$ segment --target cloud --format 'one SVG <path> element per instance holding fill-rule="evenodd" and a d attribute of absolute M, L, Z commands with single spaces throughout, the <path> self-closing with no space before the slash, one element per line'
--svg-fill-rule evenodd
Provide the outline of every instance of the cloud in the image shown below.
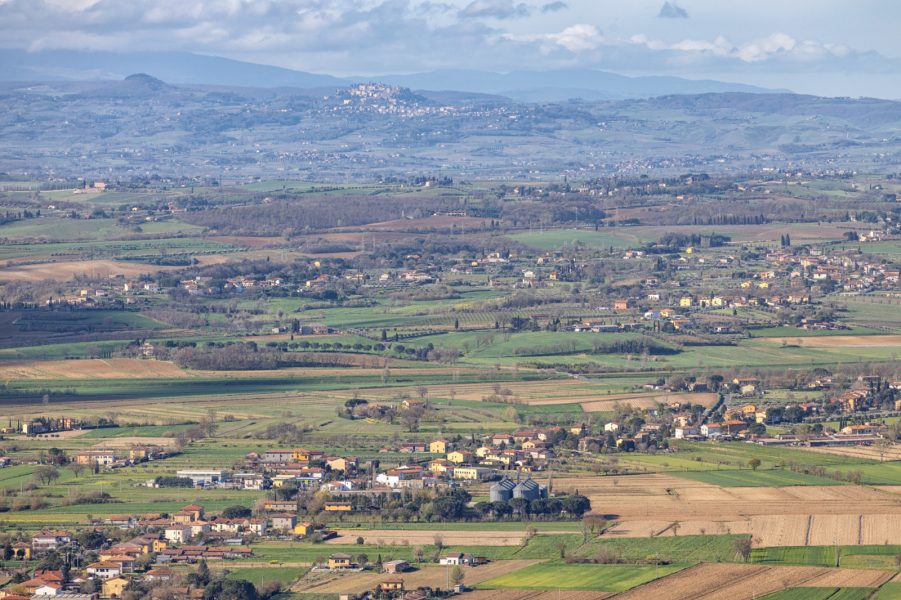
<path fill-rule="evenodd" d="M 547 54 L 557 50 L 564 49 L 575 55 L 598 49 L 605 41 L 603 34 L 596 26 L 589 24 L 577 24 L 567 27 L 558 33 L 532 34 L 504 34 L 501 39 L 522 44 L 530 44 L 537 45 L 543 54 Z"/>
<path fill-rule="evenodd" d="M 681 19 L 685 19 L 689 18 L 688 12 L 674 1 L 666 0 L 662 6 L 658 14 L 658 18 Z"/>
<path fill-rule="evenodd" d="M 529 15 L 531 11 L 530 7 L 522 2 L 517 4 L 512 0 L 473 0 L 468 4 L 459 13 L 462 18 L 487 18 L 503 19 L 521 17 L 525 17 Z"/>
<path fill-rule="evenodd" d="M 706 40 L 687 39 L 668 45 L 662 42 L 651 40 L 644 36 L 633 36 L 630 41 L 654 50 L 667 49 L 689 54 L 707 55 L 722 58 L 734 59 L 747 63 L 763 62 L 776 58 L 798 61 L 846 57 L 850 50 L 844 45 L 827 44 L 814 41 L 799 41 L 785 33 L 777 32 L 764 37 L 740 44 L 735 44 L 721 34 L 710 41 Z"/>
<path fill-rule="evenodd" d="M 545 4 L 541 7 L 541 12 L 544 14 L 552 13 L 568 9 L 569 7 L 567 3 L 560 0 L 559 0 Z"/>

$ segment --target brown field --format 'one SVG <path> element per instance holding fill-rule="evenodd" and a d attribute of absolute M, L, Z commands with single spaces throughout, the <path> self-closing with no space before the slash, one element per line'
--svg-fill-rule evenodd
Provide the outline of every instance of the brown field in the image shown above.
<path fill-rule="evenodd" d="M 901 460 L 901 444 L 894 443 L 882 449 L 872 446 L 850 446 L 816 447 L 814 448 L 800 447 L 804 450 L 817 453 L 830 454 L 872 460 L 880 461 L 884 460 L 891 461 Z"/>
<path fill-rule="evenodd" d="M 499 395 L 510 398 L 512 402 L 530 405 L 553 405 L 581 403 L 585 411 L 611 410 L 612 405 L 617 402 L 637 407 L 653 407 L 659 402 L 681 402 L 688 401 L 708 406 L 715 402 L 716 395 L 703 393 L 695 394 L 667 394 L 663 392 L 645 392 L 610 394 L 600 392 L 597 387 L 576 379 L 550 379 L 543 381 L 492 383 L 475 383 L 429 386 L 429 396 L 441 398 L 449 398 L 453 389 L 455 400 L 484 401 Z M 366 393 L 371 397 L 387 399 L 396 397 L 398 393 L 409 389 L 391 387 L 370 390 Z M 463 369 L 455 368 L 462 373 Z"/>
<path fill-rule="evenodd" d="M 170 270 L 177 267 L 158 266 L 127 261 L 103 260 L 87 260 L 85 261 L 68 261 L 52 262 L 14 266 L 6 266 L 0 270 L 0 281 L 41 281 L 46 280 L 65 281 L 73 279 L 77 275 L 86 275 L 96 277 L 106 277 L 120 273 L 126 277 L 135 277 L 142 274 Z"/>
<path fill-rule="evenodd" d="M 613 410 L 615 404 L 627 405 L 637 408 L 653 408 L 659 403 L 680 403 L 689 402 L 709 407 L 716 403 L 717 393 L 690 393 L 676 394 L 661 392 L 654 392 L 649 394 L 622 394 L 600 400 L 596 400 L 580 403 L 585 412 L 608 412 Z"/>
<path fill-rule="evenodd" d="M 369 224 L 359 227 L 363 230 L 402 231 L 414 231 L 448 229 L 455 225 L 459 228 L 474 229 L 487 225 L 487 219 L 471 217 L 439 215 L 416 219 L 400 219 Z"/>
<path fill-rule="evenodd" d="M 424 586 L 433 587 L 446 587 L 448 568 L 441 566 L 427 566 L 415 571 L 396 575 L 367 572 L 336 573 L 311 572 L 293 586 L 291 591 L 307 593 L 360 593 L 374 588 L 382 581 L 399 577 L 404 580 L 406 588 L 411 589 Z M 541 561 L 531 560 L 503 560 L 475 567 L 463 567 L 466 585 L 473 585 L 526 567 Z"/>
<path fill-rule="evenodd" d="M 771 567 L 747 564 L 708 564 L 704 563 L 614 596 L 618 600 L 747 600 L 758 598 L 782 589 L 793 587 L 846 587 L 855 586 L 868 587 L 880 585 L 892 575 L 885 571 L 862 572 L 846 569 L 830 569 L 818 567 Z"/>
<path fill-rule="evenodd" d="M 0 364 L 0 379 L 5 380 L 30 379 L 132 379 L 155 378 L 173 378 L 188 377 L 187 373 L 173 363 L 166 361 L 119 358 L 111 359 L 92 359 L 37 361 L 19 361 Z"/>
<path fill-rule="evenodd" d="M 579 591 L 569 590 L 563 591 L 501 589 L 497 590 L 473 590 L 465 593 L 462 597 L 466 600 L 601 600 L 611 597 L 614 593 L 597 591 Z"/>
<path fill-rule="evenodd" d="M 596 513 L 609 515 L 619 523 L 604 535 L 626 537 L 645 537 L 653 535 L 732 534 L 750 533 L 758 546 L 856 544 L 881 544 L 901 538 L 901 503 L 896 489 L 890 487 L 830 486 L 800 486 L 780 488 L 725 488 L 662 474 L 596 478 L 554 478 L 554 489 L 558 491 L 578 490 L 589 497 Z"/>
<path fill-rule="evenodd" d="M 901 335 L 832 335 L 828 336 L 789 337 L 769 338 L 759 338 L 779 345 L 783 343 L 802 347 L 825 348 L 877 347 L 888 347 L 901 346 Z"/>
<path fill-rule="evenodd" d="M 414 530 L 409 531 L 395 530 L 338 530 L 337 537 L 327 541 L 326 543 L 342 544 L 353 543 L 357 537 L 363 537 L 366 543 L 375 543 L 379 545 L 405 544 L 414 545 L 428 545 L 433 544 L 436 537 L 441 536 L 445 545 L 469 545 L 477 538 L 480 546 L 517 546 L 522 544 L 524 533 L 497 531 L 470 531 Z"/>

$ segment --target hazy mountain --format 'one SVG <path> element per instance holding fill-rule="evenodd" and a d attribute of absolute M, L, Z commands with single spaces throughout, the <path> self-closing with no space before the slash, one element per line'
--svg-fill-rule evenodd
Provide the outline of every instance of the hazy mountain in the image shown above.
<path fill-rule="evenodd" d="M 343 85 L 344 81 L 334 77 L 216 57 L 182 52 L 146 52 L 124 53 L 72 51 L 47 51 L 32 53 L 19 50 L 0 50 L 0 81 L 120 80 L 133 73 L 147 73 L 173 84 L 201 84 L 254 87 L 289 87 L 308 88 Z"/>
<path fill-rule="evenodd" d="M 665 76 L 633 77 L 586 69 L 546 71 L 517 71 L 503 74 L 484 71 L 462 70 L 447 70 L 401 75 L 364 76 L 341 78 L 222 58 L 181 52 L 141 52 L 131 53 L 52 51 L 33 53 L 16 50 L 0 50 L 0 81 L 60 81 L 119 80 L 132 73 L 148 73 L 172 84 L 196 84 L 250 87 L 326 88 L 367 80 L 401 86 L 416 90 L 445 91 L 500 95 L 523 101 L 542 102 L 581 98 L 587 100 L 614 100 L 665 95 L 734 92 L 760 93 L 777 91 L 748 85 Z"/>
<path fill-rule="evenodd" d="M 707 80 L 691 80 L 677 77 L 663 76 L 630 77 L 607 72 L 584 69 L 549 71 L 516 71 L 508 73 L 495 73 L 483 71 L 451 70 L 404 75 L 387 75 L 374 78 L 381 82 L 404 86 L 413 89 L 453 90 L 502 95 L 522 101 L 557 101 L 572 98 L 582 98 L 588 100 L 610 100 L 634 98 L 644 98 L 663 95 L 735 92 L 764 93 L 781 91 L 746 85 Z"/>

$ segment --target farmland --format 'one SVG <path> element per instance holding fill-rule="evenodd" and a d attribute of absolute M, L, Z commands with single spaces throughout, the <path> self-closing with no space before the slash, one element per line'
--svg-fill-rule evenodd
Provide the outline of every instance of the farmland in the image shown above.
<path fill-rule="evenodd" d="M 888 240 L 872 247 L 878 254 L 842 247 L 847 233 L 868 234 L 864 227 L 841 221 L 844 208 L 821 201 L 821 223 L 689 225 L 664 222 L 675 206 L 667 194 L 638 195 L 603 224 L 562 222 L 535 227 L 528 212 L 545 200 L 518 198 L 493 181 L 429 188 L 390 183 L 325 186 L 279 180 L 204 188 L 205 201 L 181 211 L 178 202 L 195 202 L 183 189 L 81 193 L 53 190 L 44 203 L 69 201 L 76 215 L 56 210 L 2 224 L 0 332 L 0 459 L 1 543 L 26 544 L 44 530 L 102 531 L 110 547 L 144 535 L 167 540 L 177 581 L 196 585 L 202 567 L 180 551 L 208 553 L 211 580 L 246 581 L 274 597 L 324 600 L 390 585 L 436 590 L 462 581 L 470 599 L 597 600 L 604 598 L 891 598 L 901 535 L 899 332 Z M 537 490 L 527 499 L 497 491 L 500 484 Z M 872 290 L 854 295 L 841 292 L 862 279 L 872 280 Z M 563 205 L 582 215 L 584 199 L 564 195 Z M 390 574 L 385 564 L 408 560 L 410 569 Z M 701 204 L 742 202 L 701 194 Z M 28 204 L 30 193 L 16 191 L 6 201 Z M 186 518 L 200 532 L 181 542 Z M 658 222 L 625 226 L 630 214 Z M 478 565 L 440 564 L 461 555 Z M 100 553 L 79 549 L 80 560 L 95 561 Z M 52 564 L 50 552 L 27 565 Z M 354 566 L 329 565 L 344 554 Z M 817 268 L 838 279 L 824 285 Z M 222 547 L 242 549 L 221 559 Z"/>

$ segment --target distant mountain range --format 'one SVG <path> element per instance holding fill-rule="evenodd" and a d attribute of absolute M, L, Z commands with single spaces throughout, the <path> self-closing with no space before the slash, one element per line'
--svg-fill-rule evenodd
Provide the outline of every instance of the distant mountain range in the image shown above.
<path fill-rule="evenodd" d="M 447 91 L 502 95 L 519 101 L 534 102 L 558 101 L 573 98 L 589 100 L 613 100 L 656 97 L 665 95 L 734 92 L 759 93 L 786 92 L 747 85 L 709 80 L 693 80 L 668 76 L 630 77 L 607 72 L 585 69 L 546 71 L 516 71 L 502 74 L 475 70 L 446 70 L 412 74 L 350 77 L 342 78 L 223 58 L 182 52 L 146 52 L 124 53 L 69 51 L 46 51 L 34 53 L 18 50 L 0 50 L 0 81 L 79 81 L 120 80 L 132 73 L 146 73 L 172 84 L 203 84 L 207 85 L 274 88 L 287 87 L 304 89 L 338 87 L 364 81 L 370 81 L 407 87 L 414 90 Z"/>

